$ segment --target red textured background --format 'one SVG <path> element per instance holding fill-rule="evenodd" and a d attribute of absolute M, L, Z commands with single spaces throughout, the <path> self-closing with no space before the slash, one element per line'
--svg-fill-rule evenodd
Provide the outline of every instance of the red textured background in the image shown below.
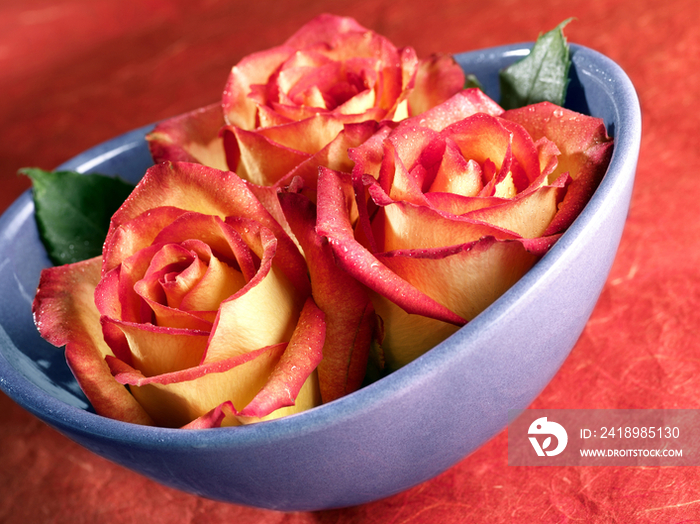
<path fill-rule="evenodd" d="M 412 45 L 422 57 L 434 51 L 455 52 L 528 40 L 570 16 L 578 18 L 565 29 L 569 39 L 608 54 L 628 72 L 638 91 L 643 109 L 644 136 L 632 206 L 619 254 L 601 298 L 579 342 L 557 376 L 533 404 L 538 408 L 698 408 L 700 403 L 700 224 L 697 210 L 700 199 L 698 97 L 700 90 L 700 4 L 694 0 L 499 0 L 493 1 L 343 0 L 0 0 L 0 209 L 4 209 L 29 184 L 14 174 L 22 166 L 52 168 L 87 148 L 128 130 L 218 100 L 230 66 L 248 53 L 281 43 L 298 27 L 322 11 L 354 16 L 360 23 L 389 37 L 398 46 Z M 0 523 L 203 523 L 226 522 L 298 523 L 581 522 L 658 523 L 700 522 L 700 471 L 696 468 L 522 468 L 508 467 L 505 432 L 437 478 L 404 493 L 361 507 L 326 512 L 287 514 L 214 502 L 165 488 L 90 453 L 55 432 L 0 394 Z"/>

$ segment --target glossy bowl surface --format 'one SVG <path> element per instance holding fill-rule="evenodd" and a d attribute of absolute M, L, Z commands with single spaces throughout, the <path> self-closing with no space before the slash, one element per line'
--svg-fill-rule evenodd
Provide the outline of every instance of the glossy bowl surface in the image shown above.
<path fill-rule="evenodd" d="M 24 408 L 91 451 L 167 485 L 213 499 L 279 510 L 314 510 L 359 504 L 392 495 L 437 475 L 478 448 L 508 425 L 508 410 L 526 408 L 556 373 L 576 342 L 600 294 L 616 252 L 628 210 L 641 138 L 641 120 L 638 99 L 629 78 L 613 61 L 589 49 L 572 45 L 573 64 L 566 107 L 603 118 L 616 143 L 610 167 L 599 189 L 581 215 L 545 257 L 509 291 L 473 321 L 425 355 L 386 378 L 344 398 L 291 417 L 244 427 L 188 431 L 138 426 L 96 416 L 66 366 L 62 352 L 41 339 L 32 322 L 31 305 L 41 269 L 50 264 L 37 235 L 30 193 L 24 193 L 0 218 L 0 368 L 0 388 Z M 142 128 L 103 143 L 64 164 L 59 168 L 116 174 L 135 182 L 152 163 L 143 136 L 150 128 Z M 497 70 L 528 53 L 529 43 L 464 53 L 455 57 L 467 72 L 476 74 L 491 97 L 499 99 Z"/>

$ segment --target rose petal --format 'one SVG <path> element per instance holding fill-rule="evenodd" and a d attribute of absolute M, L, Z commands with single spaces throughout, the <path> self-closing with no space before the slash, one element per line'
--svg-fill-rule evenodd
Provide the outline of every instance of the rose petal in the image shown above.
<path fill-rule="evenodd" d="M 189 246 L 195 246 L 191 242 L 195 241 L 207 246 L 207 258 L 213 254 L 228 264 L 240 270 L 245 280 L 250 280 L 257 270 L 249 248 L 238 233 L 217 216 L 205 215 L 198 213 L 185 213 L 179 217 L 171 224 L 163 228 L 153 242 L 158 244 L 190 242 Z"/>
<path fill-rule="evenodd" d="M 335 111 L 327 112 L 318 108 L 306 106 L 299 106 L 286 104 L 272 103 L 271 107 L 282 119 L 286 119 L 290 123 L 311 119 L 318 115 L 330 117 L 341 124 L 361 123 L 369 120 L 380 121 L 384 119 L 387 115 L 387 111 L 380 107 L 370 107 L 359 113 L 355 113 L 347 114 L 342 112 L 337 107 Z M 260 126 L 257 129 L 262 132 L 265 129 Z M 377 96 L 375 95 L 364 95 L 367 96 Z"/>
<path fill-rule="evenodd" d="M 404 47 L 400 52 L 400 70 L 390 66 L 397 61 L 391 56 L 387 56 L 382 62 L 385 66 L 379 81 L 383 97 L 381 106 L 389 109 L 388 113 L 386 118 L 398 122 L 404 120 L 409 117 L 409 106 L 408 97 L 415 84 L 415 79 L 418 68 L 418 60 L 415 50 L 411 47 Z"/>
<path fill-rule="evenodd" d="M 489 160 L 495 164 L 498 170 L 504 169 L 503 178 L 510 168 L 510 157 L 513 153 L 512 147 L 513 133 L 501 123 L 498 118 L 485 114 L 476 114 L 453 124 L 442 131 L 442 135 L 454 141 L 465 159 L 472 159 L 483 165 L 485 161 Z M 538 166 L 536 152 L 533 145 L 532 152 L 532 159 L 535 163 L 535 170 Z"/>
<path fill-rule="evenodd" d="M 233 295 L 245 285 L 245 280 L 242 274 L 224 262 L 219 261 L 215 256 L 209 260 L 209 264 L 203 278 L 184 296 L 179 308 L 186 311 L 214 311 L 222 301 Z"/>
<path fill-rule="evenodd" d="M 562 154 L 571 156 L 581 152 L 596 144 L 610 141 L 603 120 L 599 118 L 585 115 L 556 105 L 549 102 L 543 102 L 516 109 L 506 111 L 500 116 L 504 119 L 518 123 L 525 128 L 535 142 L 544 136 L 555 142 L 561 150 Z"/>
<path fill-rule="evenodd" d="M 278 126 L 261 129 L 255 131 L 275 144 L 311 155 L 323 148 L 334 139 L 343 128 L 343 123 L 338 119 L 326 114 L 315 114 L 311 118 Z"/>
<path fill-rule="evenodd" d="M 302 48 L 323 42 L 333 42 L 337 36 L 345 33 L 354 32 L 364 33 L 368 30 L 360 25 L 355 19 L 348 17 L 342 17 L 329 14 L 321 14 L 301 27 L 291 36 L 287 40 L 285 44 L 291 47 Z"/>
<path fill-rule="evenodd" d="M 142 278 L 133 285 L 134 291 L 140 296 L 145 299 L 162 303 L 174 307 L 179 307 L 182 298 L 203 275 L 206 271 L 206 263 L 190 251 L 178 244 L 165 244 L 156 251 L 150 259 L 148 268 Z M 171 278 L 174 272 L 178 276 L 175 279 Z"/>
<path fill-rule="evenodd" d="M 285 351 L 266 384 L 250 403 L 237 414 L 243 417 L 266 417 L 279 408 L 293 406 L 302 387 L 319 364 L 323 355 L 324 341 L 326 337 L 326 327 L 324 319 L 324 314 L 309 296 L 302 310 L 295 330 Z"/>
<path fill-rule="evenodd" d="M 223 426 L 230 425 L 248 424 L 262 421 L 271 420 L 302 412 L 317 406 L 321 404 L 317 371 L 313 371 L 308 377 L 297 394 L 293 405 L 280 407 L 269 414 L 261 417 L 253 417 L 239 414 L 236 412 L 229 413 L 222 423 Z"/>
<path fill-rule="evenodd" d="M 507 202 L 507 199 L 495 197 L 466 197 L 458 194 L 438 192 L 426 193 L 426 199 L 430 202 L 430 207 L 443 212 L 459 216 L 473 211 L 498 205 Z"/>
<path fill-rule="evenodd" d="M 566 192 L 566 179 L 564 178 L 557 185 L 541 187 L 537 190 L 492 206 L 465 213 L 462 217 L 488 223 L 505 230 L 511 231 L 523 238 L 534 238 L 544 235 L 558 210 L 558 206 Z"/>
<path fill-rule="evenodd" d="M 216 315 L 216 311 L 184 311 L 171 308 L 153 301 L 147 300 L 148 304 L 155 314 L 156 325 L 163 327 L 167 327 L 179 329 L 211 332 Z"/>
<path fill-rule="evenodd" d="M 383 206 L 384 220 L 381 225 L 376 217 L 373 226 L 384 233 L 384 242 L 380 249 L 386 251 L 401 249 L 425 249 L 436 248 L 475 241 L 485 236 L 493 236 L 503 239 L 519 238 L 517 233 L 487 222 L 470 218 L 470 215 L 455 217 L 425 206 L 418 206 L 405 202 L 376 202 Z M 377 193 L 373 191 L 373 197 Z"/>
<path fill-rule="evenodd" d="M 418 314 L 410 314 L 391 299 L 377 292 L 372 292 L 372 298 L 377 314 L 384 326 L 384 336 L 381 347 L 383 352 L 385 371 L 390 373 L 414 360 L 457 331 L 460 326 Z"/>
<path fill-rule="evenodd" d="M 341 62 L 330 59 L 322 55 L 308 51 L 299 51 L 283 65 L 283 69 L 276 78 L 280 104 L 287 107 L 281 113 L 294 119 L 306 118 L 307 113 L 301 112 L 296 116 L 286 113 L 296 108 L 302 111 L 306 108 L 314 108 L 321 112 L 331 111 L 347 115 L 356 115 L 363 114 L 375 106 L 376 93 L 374 89 L 376 82 L 375 68 L 377 64 L 376 58 L 354 57 Z"/>
<path fill-rule="evenodd" d="M 238 293 L 222 303 L 206 353 L 205 363 L 252 350 L 256 348 L 289 340 L 294 329 L 301 308 L 300 299 L 294 288 L 279 270 L 273 267 L 261 282 L 252 281 Z"/>
<path fill-rule="evenodd" d="M 256 132 L 247 131 L 234 126 L 227 126 L 222 131 L 228 166 L 242 178 L 252 183 L 260 185 L 273 185 L 293 168 L 310 156 L 309 154 L 281 145 L 266 137 Z M 297 124 L 293 122 L 286 126 Z"/>
<path fill-rule="evenodd" d="M 408 115 L 404 91 L 413 84 L 418 61 L 412 48 L 405 48 L 400 52 L 384 37 L 354 24 L 353 27 L 335 34 L 325 33 L 325 37 L 316 36 L 310 40 L 313 44 L 306 45 L 304 49 L 319 52 L 334 60 L 346 62 L 356 61 L 363 58 L 371 58 L 375 64 L 373 68 L 377 75 L 374 85 L 376 99 L 375 106 L 384 110 L 379 118 L 403 119 Z M 330 27 L 337 27 L 341 24 L 332 22 Z"/>
<path fill-rule="evenodd" d="M 350 158 L 348 152 L 360 145 L 373 136 L 378 124 L 374 120 L 357 124 L 346 124 L 343 129 L 331 142 L 311 157 L 300 164 L 276 184 L 280 188 L 290 184 L 292 179 L 296 177 L 303 179 L 305 188 L 315 190 L 317 185 L 318 167 L 323 166 L 342 172 L 348 172 L 353 169 L 354 163 Z"/>
<path fill-rule="evenodd" d="M 149 285 L 145 282 L 140 286 L 141 296 L 137 292 L 137 283 L 146 276 L 149 269 L 156 271 L 153 265 L 155 256 L 156 263 L 166 253 L 173 253 L 170 258 L 163 261 L 164 266 L 188 258 L 187 253 L 176 247 L 162 248 L 167 243 L 191 242 L 192 237 L 202 239 L 230 264 L 237 264 L 243 273 L 243 278 L 252 278 L 256 270 L 249 251 L 238 234 L 217 217 L 185 212 L 172 213 L 172 208 L 158 208 L 146 212 L 117 230 L 105 247 L 105 253 L 114 261 L 139 246 L 138 233 L 144 232 L 141 242 L 151 240 L 155 243 L 143 248 L 127 258 L 118 266 L 111 271 L 117 271 L 119 276 L 107 279 L 98 286 L 97 304 L 102 314 L 132 322 L 151 322 L 152 310 L 156 311 L 159 324 L 174 327 L 203 329 L 202 324 L 196 319 L 176 313 L 172 315 L 162 308 L 154 307 L 153 298 L 143 294 Z M 219 265 L 215 259 L 212 271 L 217 267 L 228 274 L 227 285 L 216 284 L 217 294 L 213 294 L 202 287 L 189 298 L 185 309 L 198 310 L 216 310 L 221 299 L 225 298 L 242 285 L 241 278 L 234 269 Z M 153 239 L 153 228 L 147 220 L 152 216 L 157 227 L 167 224 Z M 194 315 L 210 322 L 210 315 Z M 191 290 L 189 286 L 181 291 L 182 296 Z M 179 308 L 181 298 L 171 305 Z M 197 302 L 197 296 L 204 296 L 206 300 Z M 172 223 L 166 224 L 174 216 L 178 217 Z M 171 293 L 175 293 L 172 282 L 170 286 Z M 208 261 L 211 254 L 206 247 Z M 117 303 L 117 298 L 120 309 L 114 309 Z M 169 318 L 162 317 L 166 312 Z"/>
<path fill-rule="evenodd" d="M 441 104 L 404 121 L 405 125 L 417 125 L 437 131 L 441 131 L 450 125 L 478 113 L 484 113 L 493 116 L 500 116 L 504 111 L 499 105 L 477 88 L 470 88 L 459 92 Z"/>
<path fill-rule="evenodd" d="M 306 271 L 305 262 L 297 247 L 281 226 L 264 207 L 251 191 L 245 182 L 234 173 L 221 171 L 197 164 L 179 163 L 174 164 L 164 163 L 150 168 L 126 201 L 113 216 L 110 231 L 107 236 L 106 245 L 112 242 L 112 237 L 121 225 L 152 209 L 164 206 L 185 209 L 207 215 L 216 215 L 223 219 L 227 217 L 245 217 L 255 220 L 273 232 L 278 241 L 276 262 L 293 284 L 303 293 L 309 294 L 310 287 Z"/>
<path fill-rule="evenodd" d="M 288 344 L 280 344 L 209 364 L 161 375 L 146 377 L 139 371 L 114 358 L 108 358 L 107 361 L 115 379 L 122 384 L 128 384 L 133 395 L 158 426 L 181 427 L 206 414 L 224 402 L 229 401 L 238 406 L 246 406 L 264 386 Z"/>
<path fill-rule="evenodd" d="M 422 158 L 420 153 L 431 145 L 436 138 L 436 133 L 428 128 L 405 125 L 401 125 L 387 137 L 383 145 L 384 149 L 382 164 L 379 177 L 379 183 L 389 194 L 393 200 L 407 200 L 419 204 L 426 203 L 422 194 L 423 178 L 416 179 L 414 168 Z"/>
<path fill-rule="evenodd" d="M 264 417 L 257 417 L 241 416 L 230 401 L 225 402 L 198 418 L 182 427 L 181 429 L 207 429 L 216 428 L 224 426 L 234 426 L 253 423 L 283 417 L 309 409 L 319 404 L 320 400 L 318 392 L 317 374 L 314 372 L 308 378 L 297 395 L 294 406 L 281 407 Z"/>
<path fill-rule="evenodd" d="M 164 228 L 171 224 L 178 218 L 187 212 L 186 210 L 168 206 L 163 206 L 148 210 L 144 213 L 120 224 L 111 224 L 109 232 L 103 248 L 103 266 L 102 271 L 103 275 L 117 266 L 124 260 L 152 244 Z"/>
<path fill-rule="evenodd" d="M 255 99 L 261 105 L 274 101 L 284 104 L 295 105 L 307 105 L 313 107 L 325 109 L 326 105 L 320 87 L 324 91 L 331 85 L 339 81 L 341 70 L 338 63 L 315 51 L 302 49 L 293 54 L 281 65 L 279 70 L 272 76 L 267 86 L 268 100 Z M 310 95 L 310 90 L 316 94 Z"/>
<path fill-rule="evenodd" d="M 131 352 L 133 366 L 149 377 L 181 370 L 196 366 L 200 363 L 205 352 L 210 333 L 206 331 L 199 331 L 158 326 L 152 324 L 130 323 L 102 316 L 100 321 L 105 325 L 110 324 L 118 328 L 125 336 Z"/>
<path fill-rule="evenodd" d="M 587 158 L 578 171 L 577 177 L 571 184 L 557 214 L 544 234 L 553 234 L 563 231 L 570 226 L 575 219 L 581 212 L 590 199 L 600 183 L 607 170 L 613 151 L 613 142 L 607 142 L 592 146 L 587 152 Z"/>
<path fill-rule="evenodd" d="M 575 181 L 582 167 L 588 163 L 587 152 L 598 144 L 611 143 L 602 120 L 565 109 L 547 102 L 543 102 L 534 105 L 505 112 L 501 118 L 515 122 L 524 127 L 535 142 L 545 137 L 556 144 L 561 153 L 556 170 L 552 174 L 550 179 L 554 179 L 564 172 L 568 172 Z"/>
<path fill-rule="evenodd" d="M 154 323 L 159 326 L 210 332 L 212 328 L 213 316 L 217 307 L 213 307 L 214 311 L 185 311 L 179 308 L 183 298 L 187 293 L 206 272 L 207 266 L 199 259 L 193 259 L 191 265 L 178 275 L 175 280 L 165 281 L 172 267 L 168 266 L 159 270 L 152 264 L 143 279 L 139 280 L 133 287 L 134 291 L 145 301 L 153 312 L 155 319 Z M 171 250 L 178 249 L 189 256 L 190 252 L 178 245 L 171 244 L 164 246 L 164 250 Z M 125 318 L 110 311 L 112 318 Z"/>
<path fill-rule="evenodd" d="M 366 114 L 373 109 L 376 102 L 376 92 L 370 89 L 366 89 L 356 94 L 335 108 L 336 112 L 343 115 L 362 115 Z"/>
<path fill-rule="evenodd" d="M 304 195 L 284 193 L 278 195 L 291 227 L 302 246 L 308 261 L 314 299 L 326 316 L 326 339 L 323 349 L 323 358 L 318 367 L 321 396 L 325 404 L 360 388 L 365 375 L 370 346 L 376 329 L 376 319 L 371 301 L 361 285 L 335 264 L 331 248 L 315 231 L 316 212 L 313 205 Z"/>
<path fill-rule="evenodd" d="M 482 178 L 482 171 L 480 165 L 473 159 L 466 160 L 459 149 L 457 145 L 451 138 L 447 138 L 444 142 L 445 148 L 438 168 L 429 190 L 431 192 L 442 192 L 466 196 L 475 196 L 480 192 L 483 187 Z"/>
<path fill-rule="evenodd" d="M 250 91 L 250 86 L 256 84 L 264 84 L 277 68 L 296 52 L 295 47 L 285 46 L 278 46 L 265 51 L 250 54 L 233 67 L 224 90 L 222 100 L 223 113 L 227 124 L 247 130 L 254 129 L 256 125 L 257 108 L 256 104 L 248 95 Z"/>
<path fill-rule="evenodd" d="M 394 200 L 401 200 L 413 203 L 418 205 L 427 204 L 427 202 L 421 188 L 423 177 L 419 176 L 417 178 L 414 170 L 409 172 L 394 145 L 391 141 L 387 140 L 384 144 L 384 159 L 380 173 L 378 184 L 383 188 L 387 188 L 390 198 Z"/>
<path fill-rule="evenodd" d="M 202 363 L 207 363 L 228 358 L 266 346 L 289 341 L 294 329 L 306 296 L 299 293 L 284 275 L 280 269 L 273 265 L 277 243 L 273 235 L 262 228 L 259 232 L 263 249 L 259 271 L 240 291 L 221 303 L 213 331 Z"/>
<path fill-rule="evenodd" d="M 533 140 L 526 130 L 518 124 L 507 119 L 502 118 L 498 120 L 503 126 L 511 132 L 511 151 L 518 165 L 512 167 L 514 174 L 516 174 L 516 167 L 522 171 L 522 181 L 518 183 L 518 191 L 520 191 L 530 183 L 534 182 L 541 175 L 539 151 Z"/>
<path fill-rule="evenodd" d="M 537 148 L 540 165 L 540 170 L 542 174 L 548 177 L 554 172 L 558 163 L 558 158 L 561 153 L 554 142 L 551 141 L 545 137 L 542 137 L 534 143 L 536 148 Z M 547 178 L 546 181 L 550 183 L 555 180 Z"/>
<path fill-rule="evenodd" d="M 530 253 L 520 240 L 498 240 L 493 237 L 485 237 L 479 240 L 461 245 L 429 250 L 402 250 L 379 254 L 376 257 L 400 276 L 410 281 L 414 286 L 467 319 L 472 319 L 510 287 L 533 265 L 539 256 Z M 453 284 L 459 282 L 459 287 Z"/>
<path fill-rule="evenodd" d="M 530 253 L 521 241 L 499 241 L 490 236 L 477 241 L 453 247 L 430 250 L 409 250 L 380 254 L 376 257 L 391 270 L 427 295 L 467 320 L 471 320 L 499 297 L 525 274 L 539 258 L 541 250 L 536 254 Z M 455 326 L 407 314 L 387 300 L 374 300 L 378 315 L 382 318 L 385 328 L 385 336 L 382 346 L 389 369 L 395 369 L 404 365 L 434 346 L 456 330 Z"/>
<path fill-rule="evenodd" d="M 275 111 L 270 107 L 258 105 L 258 119 L 259 123 L 258 127 L 271 127 L 289 123 L 293 121 L 293 120 Z"/>
<path fill-rule="evenodd" d="M 377 128 L 375 132 L 360 145 L 348 150 L 348 156 L 355 164 L 352 172 L 356 176 L 361 178 L 364 174 L 369 175 L 376 179 L 379 179 L 382 162 L 384 148 L 383 144 L 386 137 L 391 133 L 392 129 L 389 125 L 383 124 Z M 327 166 L 338 171 L 344 171 L 333 167 Z"/>
<path fill-rule="evenodd" d="M 228 413 L 235 412 L 235 409 L 230 401 L 227 401 L 187 424 L 181 427 L 181 429 L 209 429 L 222 427 L 221 426 Z"/>
<path fill-rule="evenodd" d="M 33 305 L 34 318 L 42 337 L 58 347 L 65 345 L 66 358 L 82 389 L 98 413 L 109 418 L 140 424 L 152 424 L 151 419 L 125 388 L 113 379 L 104 358 L 112 353 L 102 337 L 99 320 L 99 313 L 94 303 L 95 288 L 100 278 L 101 258 L 97 257 L 73 264 L 49 268 L 42 271 L 38 289 Z"/>
<path fill-rule="evenodd" d="M 151 245 L 126 259 L 119 265 L 106 273 L 98 284 L 95 296 L 95 303 L 101 314 L 131 322 L 152 322 L 152 311 L 140 296 L 136 293 L 135 288 L 136 283 L 143 278 L 147 271 L 153 256 L 161 249 L 162 245 Z"/>
<path fill-rule="evenodd" d="M 462 90 L 465 82 L 465 78 L 463 70 L 450 55 L 433 55 L 430 59 L 421 60 L 416 75 L 414 87 L 409 97 L 410 115 L 418 115 L 443 102 Z"/>
<path fill-rule="evenodd" d="M 221 103 L 216 103 L 164 121 L 156 125 L 154 129 L 146 135 L 150 151 L 155 163 L 160 163 L 166 161 L 173 161 L 195 162 L 224 170 L 228 169 L 223 149 L 223 142 L 218 132 L 225 124 Z"/>
<path fill-rule="evenodd" d="M 424 160 L 423 156 L 423 151 L 430 143 L 436 139 L 438 133 L 426 127 L 413 125 L 414 119 L 409 121 L 404 121 L 387 137 L 387 141 L 393 145 L 396 153 L 403 163 L 407 170 L 411 170 L 419 160 Z"/>
<path fill-rule="evenodd" d="M 328 238 L 338 265 L 359 281 L 392 299 L 409 312 L 439 319 L 459 325 L 464 323 L 463 319 L 428 297 L 392 272 L 355 240 L 349 216 L 350 211 L 347 206 L 345 192 L 348 185 L 352 191 L 352 183 L 344 180 L 339 173 L 320 167 L 319 174 L 319 201 L 317 225 L 317 232 Z"/>
<path fill-rule="evenodd" d="M 564 230 L 578 215 L 590 198 L 604 175 L 612 154 L 613 142 L 608 136 L 602 120 L 577 113 L 546 102 L 538 104 L 505 112 L 502 118 L 516 122 L 523 126 L 536 142 L 544 137 L 555 143 L 560 151 L 556 168 L 549 176 L 550 180 L 556 179 L 560 174 L 568 172 L 573 181 L 568 190 L 560 212 L 546 233 L 552 233 Z"/>

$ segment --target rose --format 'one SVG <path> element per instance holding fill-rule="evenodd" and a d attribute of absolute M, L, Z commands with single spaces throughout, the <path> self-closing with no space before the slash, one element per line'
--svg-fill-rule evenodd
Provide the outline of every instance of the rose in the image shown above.
<path fill-rule="evenodd" d="M 398 49 L 384 37 L 366 29 L 350 18 L 322 14 L 301 28 L 281 46 L 247 56 L 232 68 L 221 103 L 160 123 L 148 137 L 154 161 L 190 161 L 235 171 L 244 179 L 261 186 L 284 185 L 300 172 L 288 174 L 303 163 L 308 186 L 314 185 L 318 165 L 344 170 L 353 167 L 345 151 L 362 143 L 375 129 L 366 123 L 387 120 L 398 121 L 412 114 L 417 114 L 442 102 L 460 90 L 464 84 L 464 73 L 450 56 L 435 56 L 427 60 L 418 60 L 412 47 Z"/>
<path fill-rule="evenodd" d="M 393 130 L 387 126 L 349 155 L 357 163 L 351 175 L 323 168 L 318 183 L 318 233 L 328 238 L 338 264 L 373 291 L 372 301 L 386 328 L 383 348 L 389 369 L 400 367 L 435 345 L 487 307 L 519 279 L 542 256 L 584 207 L 606 170 L 613 147 L 601 120 L 545 103 L 505 112 L 478 90 L 467 90 L 421 115 L 403 121 Z"/>
<path fill-rule="evenodd" d="M 66 345 L 66 359 L 97 413 L 125 421 L 177 427 L 206 427 L 246 423 L 307 409 L 320 402 L 315 368 L 320 360 L 325 334 L 324 315 L 311 298 L 306 265 L 294 243 L 236 175 L 200 165 L 165 163 L 151 168 L 113 218 L 101 257 L 43 270 L 34 305 L 35 316 L 41 335 L 57 346 Z"/>

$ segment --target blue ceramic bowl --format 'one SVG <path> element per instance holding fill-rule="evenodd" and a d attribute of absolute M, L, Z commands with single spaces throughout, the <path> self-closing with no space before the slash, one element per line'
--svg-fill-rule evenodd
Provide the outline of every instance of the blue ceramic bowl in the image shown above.
<path fill-rule="evenodd" d="M 279 510 L 314 510 L 354 505 L 392 495 L 439 474 L 485 443 L 507 426 L 509 410 L 526 408 L 555 374 L 575 344 L 597 300 L 615 256 L 627 214 L 641 138 L 641 121 L 638 100 L 629 78 L 613 61 L 591 50 L 574 45 L 567 107 L 603 118 L 615 142 L 613 158 L 603 182 L 584 211 L 548 254 L 508 292 L 465 327 L 423 356 L 388 377 L 346 397 L 295 416 L 244 427 L 188 431 L 139 426 L 103 418 L 94 413 L 65 364 L 62 352 L 41 339 L 32 322 L 31 305 L 41 269 L 50 264 L 37 234 L 29 191 L 20 197 L 0 219 L 0 369 L 0 388 L 20 405 L 73 440 L 100 455 L 169 486 L 214 499 Z M 136 182 L 151 162 L 144 139 L 146 127 L 97 146 L 65 164 L 60 168 L 117 174 Z M 521 44 L 461 54 L 456 57 L 466 71 L 476 74 L 491 97 L 499 99 L 497 71 L 527 53 L 530 45 Z"/>

